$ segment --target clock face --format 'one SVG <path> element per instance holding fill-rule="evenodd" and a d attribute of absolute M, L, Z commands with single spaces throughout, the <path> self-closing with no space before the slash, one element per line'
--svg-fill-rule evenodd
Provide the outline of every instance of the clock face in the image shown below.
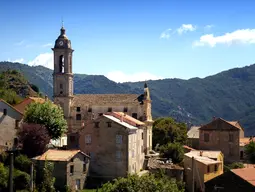
<path fill-rule="evenodd" d="M 64 42 L 63 41 L 59 41 L 59 45 L 62 46 L 63 46 Z"/>

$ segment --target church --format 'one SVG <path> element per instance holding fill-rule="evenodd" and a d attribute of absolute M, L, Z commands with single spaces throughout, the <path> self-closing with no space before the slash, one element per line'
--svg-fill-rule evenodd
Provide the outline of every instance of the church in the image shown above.
<path fill-rule="evenodd" d="M 126 176 L 129 173 L 137 173 L 143 169 L 145 165 L 144 161 L 146 155 L 149 155 L 152 148 L 152 125 L 153 123 L 151 111 L 151 101 L 149 89 L 146 83 L 144 85 L 144 91 L 140 95 L 132 94 L 74 94 L 73 82 L 72 59 L 74 50 L 72 49 L 71 42 L 68 38 L 64 26 L 61 27 L 60 34 L 56 40 L 53 50 L 54 58 L 53 85 L 53 93 L 54 103 L 62 107 L 65 118 L 68 124 L 67 141 L 67 145 L 68 149 L 79 149 L 90 156 L 90 176 L 106 177 L 110 179 L 122 176 Z"/>

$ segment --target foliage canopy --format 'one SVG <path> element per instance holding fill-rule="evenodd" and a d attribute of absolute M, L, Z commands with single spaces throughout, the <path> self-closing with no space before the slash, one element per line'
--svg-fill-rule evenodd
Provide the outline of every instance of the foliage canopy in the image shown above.
<path fill-rule="evenodd" d="M 58 106 L 54 104 L 50 101 L 47 101 L 43 103 L 36 102 L 29 104 L 25 111 L 24 120 L 24 122 L 37 124 L 44 125 L 47 129 L 49 134 L 52 139 L 56 139 L 60 137 L 67 129 L 67 123 L 65 119 L 64 120 L 63 110 Z"/>
<path fill-rule="evenodd" d="M 178 185 L 178 184 L 175 179 L 170 179 L 165 176 L 160 177 L 156 177 L 156 176 L 152 174 L 148 174 L 143 176 L 134 175 L 130 175 L 126 178 L 121 178 L 115 179 L 112 183 L 108 182 L 102 186 L 101 191 L 106 192 L 184 192 L 184 189 L 182 184 Z"/>
<path fill-rule="evenodd" d="M 251 142 L 247 145 L 246 145 L 244 149 L 245 153 L 248 157 L 251 163 L 255 163 L 255 142 L 253 141 L 249 141 Z"/>

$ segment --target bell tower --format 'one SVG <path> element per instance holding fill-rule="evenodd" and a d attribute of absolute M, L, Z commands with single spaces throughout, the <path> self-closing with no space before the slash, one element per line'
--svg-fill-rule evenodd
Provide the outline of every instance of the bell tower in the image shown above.
<path fill-rule="evenodd" d="M 53 78 L 53 93 L 54 103 L 59 104 L 63 109 L 65 118 L 68 118 L 70 115 L 70 110 L 72 102 L 73 96 L 73 83 L 72 62 L 72 54 L 74 50 L 71 47 L 71 42 L 66 35 L 64 27 L 62 26 L 60 30 L 60 34 L 57 39 L 56 39 L 54 48 L 52 48 L 53 52 L 54 67 Z"/>
<path fill-rule="evenodd" d="M 144 134 L 145 140 L 144 138 L 145 153 L 148 154 L 149 154 L 149 151 L 152 150 L 152 129 L 153 123 L 151 111 L 151 101 L 152 103 L 150 96 L 150 92 L 147 84 L 145 81 L 144 88 L 144 92 L 143 105 L 144 115 L 145 117 L 144 122 L 146 126 L 146 128 L 144 130 Z"/>

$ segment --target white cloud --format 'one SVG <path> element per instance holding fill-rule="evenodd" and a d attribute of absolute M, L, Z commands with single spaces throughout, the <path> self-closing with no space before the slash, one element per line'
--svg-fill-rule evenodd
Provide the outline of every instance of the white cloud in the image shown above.
<path fill-rule="evenodd" d="M 54 44 L 50 43 L 49 43 L 42 45 L 42 47 L 50 47 Z"/>
<path fill-rule="evenodd" d="M 194 42 L 193 41 L 193 46 L 206 46 L 214 47 L 218 44 L 225 44 L 229 45 L 236 44 L 254 44 L 255 42 L 255 29 L 240 29 L 230 33 L 226 33 L 223 35 L 219 36 L 215 36 L 212 34 L 207 34 L 200 37 L 200 39 Z"/>
<path fill-rule="evenodd" d="M 40 65 L 48 68 L 53 69 L 53 53 L 45 53 L 38 55 L 36 58 L 31 61 L 28 62 L 28 65 L 32 66 L 36 66 Z"/>
<path fill-rule="evenodd" d="M 111 80 L 113 81 L 122 83 L 123 82 L 135 82 L 140 81 L 153 80 L 162 79 L 162 77 L 157 76 L 147 72 L 139 72 L 131 74 L 126 74 L 121 71 L 114 71 L 107 73 L 106 77 Z"/>
<path fill-rule="evenodd" d="M 172 29 L 168 29 L 163 32 L 161 34 L 160 38 L 161 38 L 164 39 L 162 38 L 168 39 L 169 39 L 169 38 L 171 34 L 170 31 L 171 33 Z"/>
<path fill-rule="evenodd" d="M 178 34 L 182 35 L 180 34 L 190 31 L 191 32 L 196 30 L 196 26 L 194 26 L 191 24 L 182 24 L 182 26 L 181 27 L 177 29 Z"/>
<path fill-rule="evenodd" d="M 214 25 L 207 25 L 203 28 L 206 30 L 208 30 L 214 27 Z"/>

